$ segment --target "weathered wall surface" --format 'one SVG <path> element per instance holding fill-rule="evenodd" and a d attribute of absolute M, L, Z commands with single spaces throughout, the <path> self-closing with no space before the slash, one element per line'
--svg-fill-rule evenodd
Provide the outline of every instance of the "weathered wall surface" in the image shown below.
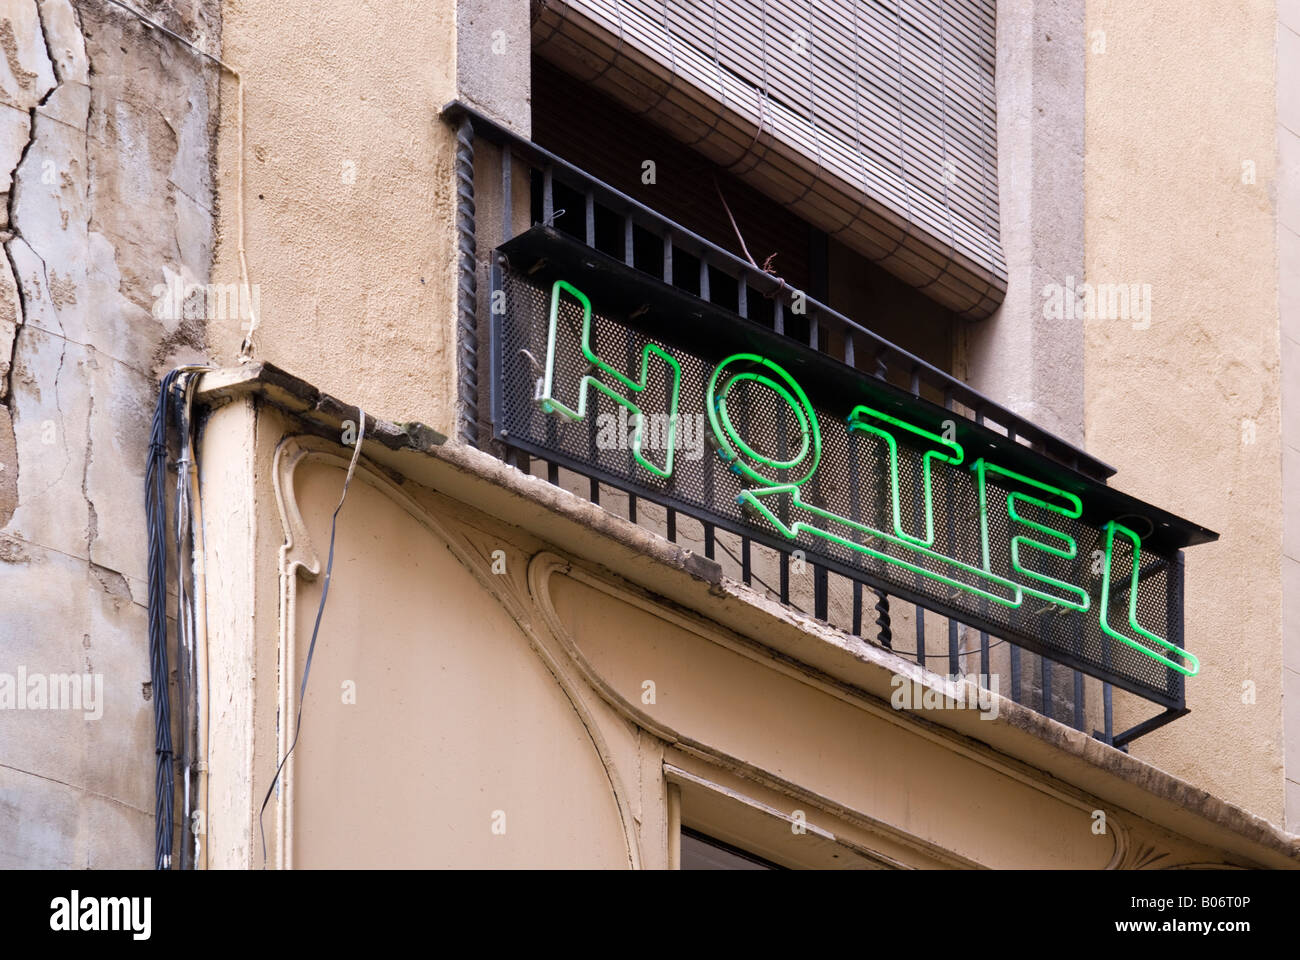
<path fill-rule="evenodd" d="M 320 4 L 306 0 L 226 1 L 222 29 L 223 58 L 242 74 L 245 89 L 243 183 L 239 176 L 240 120 L 233 95 L 223 99 L 220 147 L 221 236 L 213 275 L 228 284 L 239 279 L 237 196 L 242 192 L 245 208 L 244 245 L 261 324 L 255 336 L 256 357 L 290 370 L 376 414 L 424 422 L 448 434 L 453 431 L 456 282 L 454 131 L 437 117 L 439 109 L 456 95 L 456 21 L 453 1 Z M 211 327 L 213 346 L 222 362 L 234 362 L 246 332 L 245 317 L 218 318 Z M 526 36 L 518 57 L 527 70 Z"/>
<path fill-rule="evenodd" d="M 1086 317 L 1086 433 L 1089 450 L 1118 467 L 1117 486 L 1221 532 L 1220 542 L 1187 551 L 1186 643 L 1201 659 L 1202 673 L 1187 684 L 1191 715 L 1136 743 L 1133 754 L 1281 824 L 1283 799 L 1281 687 L 1279 356 L 1275 223 L 1275 5 L 1267 0 L 1248 0 L 1218 7 L 1212 15 L 1189 15 L 1188 5 L 1170 0 L 1141 3 L 1089 0 L 1087 17 L 1086 192 L 1086 271 L 1089 282 L 1150 285 L 1150 317 Z M 1117 699 L 1116 729 L 1143 717 Z"/>
<path fill-rule="evenodd" d="M 1300 832 L 1300 1 L 1278 3 L 1277 44 L 1277 116 L 1278 182 L 1277 189 L 1278 299 L 1280 328 L 1283 519 L 1282 593 L 1283 659 L 1283 732 L 1285 740 L 1285 824 L 1291 832 Z"/>
<path fill-rule="evenodd" d="M 212 150 L 218 83 L 213 64 L 103 0 L 4 0 L 0 5 L 0 229 L 6 256 L 0 259 L 0 867 L 146 867 L 152 863 L 154 749 L 146 615 L 143 479 L 149 422 L 161 372 L 206 354 L 201 309 L 187 320 L 179 304 L 167 301 L 168 282 L 206 283 L 213 246 Z M 182 36 L 210 43 L 220 34 L 216 0 L 138 1 L 136 6 Z M 92 710 L 35 708 L 35 692 L 53 675 L 89 676 Z"/>

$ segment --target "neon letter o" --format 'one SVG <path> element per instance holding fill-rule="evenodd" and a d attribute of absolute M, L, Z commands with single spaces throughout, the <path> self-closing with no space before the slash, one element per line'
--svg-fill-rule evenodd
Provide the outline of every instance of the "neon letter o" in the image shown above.
<path fill-rule="evenodd" d="M 755 354 L 743 353 L 727 357 L 715 368 L 708 385 L 706 403 L 711 428 L 724 458 L 740 473 L 761 484 L 771 486 L 787 483 L 801 485 L 813 475 L 820 463 L 821 439 L 817 415 L 799 383 L 776 363 Z M 788 460 L 777 460 L 759 453 L 746 443 L 734 427 L 726 407 L 726 399 L 733 385 L 746 379 L 759 383 L 774 391 L 793 411 L 801 427 L 802 443 L 798 453 Z M 799 479 L 787 481 L 766 477 L 745 461 L 747 457 L 761 466 L 777 470 L 794 469 L 811 457 L 811 463 Z M 747 363 L 759 366 L 767 371 L 747 370 L 732 374 L 719 390 L 718 384 L 725 369 L 735 363 Z"/>

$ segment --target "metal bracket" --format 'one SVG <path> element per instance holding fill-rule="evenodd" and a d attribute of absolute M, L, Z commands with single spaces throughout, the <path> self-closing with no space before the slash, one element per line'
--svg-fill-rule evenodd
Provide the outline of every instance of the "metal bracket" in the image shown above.
<path fill-rule="evenodd" d="M 1188 714 L 1190 710 L 1185 707 L 1180 708 L 1169 708 L 1159 714 L 1109 738 L 1100 731 L 1094 730 L 1093 736 L 1126 753 L 1128 752 L 1128 744 L 1140 737 L 1145 735 L 1167 724 Z"/>

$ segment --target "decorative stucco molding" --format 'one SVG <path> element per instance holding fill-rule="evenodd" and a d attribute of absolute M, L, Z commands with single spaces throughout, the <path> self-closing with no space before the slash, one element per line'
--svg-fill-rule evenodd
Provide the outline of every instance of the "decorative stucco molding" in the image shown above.
<path fill-rule="evenodd" d="M 532 625 L 532 608 L 517 578 L 492 574 L 492 549 L 468 526 L 438 515 L 420 504 L 361 457 L 353 481 L 366 483 L 389 499 L 442 543 L 512 618 L 565 695 L 581 723 L 604 770 L 619 815 L 629 866 L 637 870 L 641 865 L 640 841 L 630 799 L 608 743 L 569 671 L 551 655 Z M 296 593 L 299 579 L 312 580 L 321 573 L 320 559 L 308 532 L 297 497 L 296 472 L 305 462 L 319 463 L 346 471 L 349 461 L 335 444 L 317 437 L 293 436 L 284 438 L 276 448 L 273 471 L 276 497 L 284 538 L 280 551 L 280 716 L 287 719 L 280 726 L 280 756 L 284 756 L 295 716 L 294 684 L 283 680 L 292 676 L 296 657 Z M 276 863 L 279 868 L 293 868 L 293 825 L 286 812 L 293 809 L 293 757 L 288 758 L 283 774 L 283 787 L 278 798 L 276 820 L 282 841 Z"/>

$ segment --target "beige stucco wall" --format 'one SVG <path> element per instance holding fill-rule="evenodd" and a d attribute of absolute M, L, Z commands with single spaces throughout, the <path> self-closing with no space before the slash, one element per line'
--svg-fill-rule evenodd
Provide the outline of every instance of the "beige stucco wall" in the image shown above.
<path fill-rule="evenodd" d="M 1282 819 L 1280 508 L 1279 353 L 1275 226 L 1275 4 L 1256 0 L 1196 11 L 1175 0 L 1142 3 L 1090 0 L 1087 10 L 1086 139 L 1086 276 L 1092 282 L 1151 284 L 1150 328 L 1122 319 L 1086 320 L 1086 439 L 1090 451 L 1118 467 L 1117 486 L 1221 532 L 1220 542 L 1187 551 L 1186 645 L 1201 658 L 1202 673 L 1186 685 L 1191 715 L 1136 743 L 1132 753 L 1280 823 Z M 1117 696 L 1116 727 L 1141 715 Z M 1246 682 L 1254 685 L 1254 702 L 1242 702 Z M 1254 182 L 1243 182 L 1244 164 L 1253 164 Z"/>
<path fill-rule="evenodd" d="M 1283 715 L 1286 823 L 1289 830 L 1300 831 L 1300 2 L 1285 0 L 1278 4 L 1277 45 L 1277 125 L 1278 171 L 1277 193 L 1278 291 L 1280 329 L 1283 514 L 1283 555 L 1281 559 L 1283 602 Z"/>
<path fill-rule="evenodd" d="M 306 734 L 295 754 L 290 797 L 295 867 L 627 867 L 630 862 L 608 776 L 581 718 L 509 613 L 425 524 L 417 499 L 408 504 L 379 478 L 364 475 L 352 489 L 338 535 L 348 547 L 336 556 L 327 620 L 322 628 L 304 709 Z M 301 507 L 310 544 L 299 543 L 294 558 L 328 545 L 329 524 L 345 472 L 342 463 L 307 462 L 297 469 L 292 496 Z M 298 582 L 293 674 L 301 675 L 321 582 Z"/>
<path fill-rule="evenodd" d="M 309 376 L 323 388 L 356 400 L 369 414 L 425 423 L 449 435 L 455 429 L 457 285 L 455 131 L 438 116 L 441 106 L 458 98 L 527 133 L 528 4 L 392 0 L 373 6 L 289 0 L 226 0 L 222 5 L 223 60 L 240 76 L 225 76 L 218 147 L 220 214 L 213 280 L 233 284 L 241 279 L 240 245 L 259 314 L 252 355 Z M 214 702 L 209 847 L 212 866 L 259 866 L 262 860 L 255 813 L 269 787 L 274 766 L 256 763 L 283 750 L 276 716 L 289 705 L 242 682 L 283 668 L 275 558 L 281 539 L 274 496 L 253 492 L 253 466 L 241 473 L 233 451 L 250 444 L 268 458 L 280 434 L 255 426 L 250 410 L 224 409 L 214 421 L 213 449 L 222 451 L 227 493 L 222 501 L 239 521 L 209 532 L 208 548 L 249 573 L 250 583 L 221 574 L 241 603 L 210 619 L 216 681 L 238 685 L 239 698 Z M 210 343 L 219 362 L 234 362 L 248 330 L 243 316 L 211 321 Z M 276 823 L 267 823 L 270 862 L 283 862 Z M 477 198 L 488 216 L 492 206 L 491 190 Z M 480 249 L 480 288 L 486 284 L 486 256 Z"/>
<path fill-rule="evenodd" d="M 250 279 L 261 302 L 256 356 L 298 371 L 326 387 L 353 397 L 366 409 L 398 419 L 418 419 L 448 433 L 452 426 L 455 275 L 453 131 L 438 119 L 438 110 L 456 95 L 456 5 L 450 0 L 391 0 L 375 5 L 282 0 L 223 3 L 223 57 L 242 76 L 244 88 L 243 185 L 239 183 L 239 118 L 233 81 L 224 88 L 219 155 L 221 214 L 214 276 L 227 283 L 239 280 L 237 198 L 241 189 L 245 206 L 244 241 Z M 213 324 L 212 343 L 221 361 L 232 362 L 246 333 L 234 319 Z"/>

